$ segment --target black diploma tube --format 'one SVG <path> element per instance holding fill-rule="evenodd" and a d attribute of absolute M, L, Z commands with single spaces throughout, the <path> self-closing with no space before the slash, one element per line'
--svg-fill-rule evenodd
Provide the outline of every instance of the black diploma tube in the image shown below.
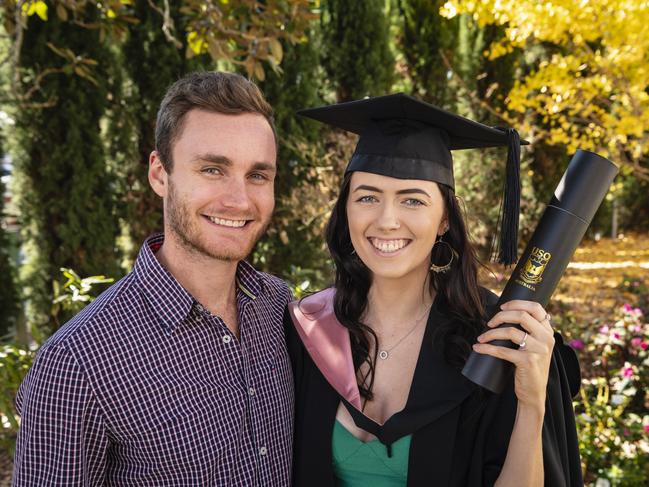
<path fill-rule="evenodd" d="M 557 188 L 538 225 L 500 297 L 496 313 L 502 303 L 516 299 L 534 301 L 546 306 L 568 264 L 618 171 L 617 167 L 610 161 L 594 153 L 582 150 L 578 150 L 571 160 Z M 514 364 L 491 356 L 472 352 L 462 371 L 463 375 L 473 382 L 495 393 L 501 393 L 511 378 Z M 519 346 L 508 340 L 494 340 L 491 344 L 515 348 Z M 519 325 L 503 324 L 499 326 L 514 326 L 520 329 Z"/>

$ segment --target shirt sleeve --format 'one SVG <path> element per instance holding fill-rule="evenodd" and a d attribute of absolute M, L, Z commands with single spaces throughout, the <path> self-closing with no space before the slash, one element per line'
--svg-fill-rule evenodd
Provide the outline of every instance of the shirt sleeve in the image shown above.
<path fill-rule="evenodd" d="M 102 415 L 82 369 L 69 351 L 62 344 L 51 346 L 46 345 L 39 353 L 35 362 L 20 387 L 16 403 L 22 419 L 18 435 L 14 462 L 13 487 L 31 486 L 103 486 L 106 461 L 106 452 L 109 444 Z"/>

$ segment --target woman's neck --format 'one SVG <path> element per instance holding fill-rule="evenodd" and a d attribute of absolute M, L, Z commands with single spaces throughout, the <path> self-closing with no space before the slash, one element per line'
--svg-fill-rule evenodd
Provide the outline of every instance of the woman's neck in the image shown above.
<path fill-rule="evenodd" d="M 368 307 L 366 311 L 364 321 L 374 330 L 380 334 L 388 326 L 392 331 L 402 325 L 406 327 L 412 326 L 412 321 L 420 316 L 432 303 L 434 296 L 430 289 L 429 273 L 414 275 L 398 279 L 387 279 L 375 276 L 368 294 Z"/>

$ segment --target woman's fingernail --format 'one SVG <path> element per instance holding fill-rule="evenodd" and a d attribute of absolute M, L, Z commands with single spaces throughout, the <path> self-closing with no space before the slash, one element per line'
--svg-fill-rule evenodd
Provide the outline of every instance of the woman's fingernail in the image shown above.
<path fill-rule="evenodd" d="M 477 340 L 481 342 L 482 340 L 483 342 L 484 337 L 483 339 L 483 335 L 479 335 L 477 338 Z"/>

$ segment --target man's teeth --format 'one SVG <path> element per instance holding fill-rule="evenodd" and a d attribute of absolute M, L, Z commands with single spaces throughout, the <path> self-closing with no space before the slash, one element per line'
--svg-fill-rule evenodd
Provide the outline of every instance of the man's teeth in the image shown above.
<path fill-rule="evenodd" d="M 377 249 L 382 252 L 394 252 L 399 250 L 407 245 L 409 241 L 405 239 L 387 240 L 382 240 L 374 238 L 370 240 L 373 246 Z"/>
<path fill-rule="evenodd" d="M 230 220 L 214 217 L 208 216 L 209 220 L 216 224 L 225 226 L 238 228 L 244 226 L 246 222 L 246 220 Z"/>

